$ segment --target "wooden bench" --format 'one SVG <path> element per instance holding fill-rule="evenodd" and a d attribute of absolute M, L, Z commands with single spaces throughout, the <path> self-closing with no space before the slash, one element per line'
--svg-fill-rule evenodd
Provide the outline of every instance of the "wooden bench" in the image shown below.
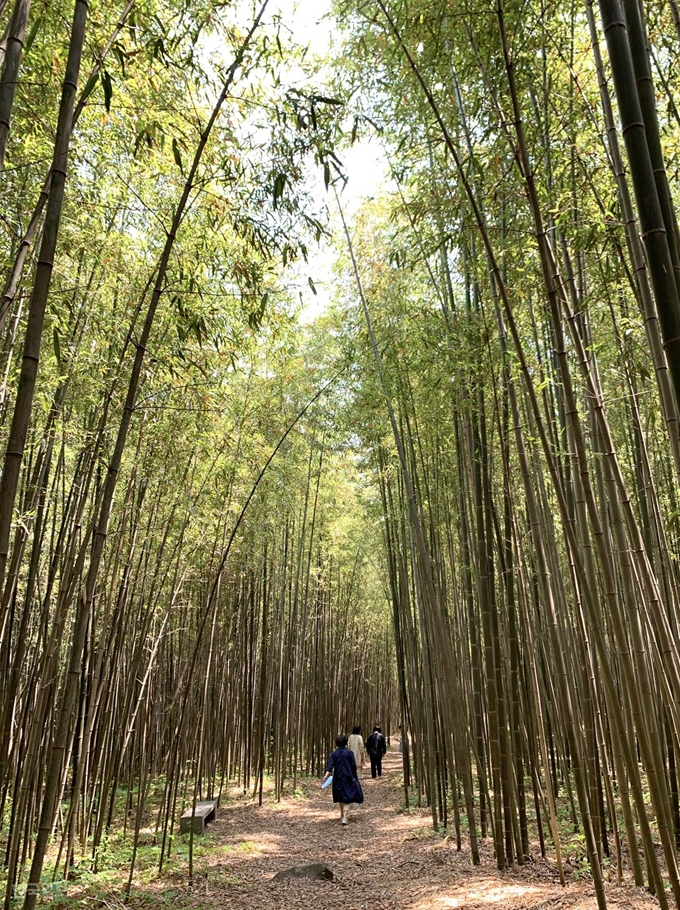
<path fill-rule="evenodd" d="M 193 820 L 193 831 L 197 834 L 202 834 L 207 823 L 215 819 L 218 803 L 218 799 L 197 801 L 194 814 L 191 805 L 180 818 L 180 834 L 187 833 L 191 831 Z"/>

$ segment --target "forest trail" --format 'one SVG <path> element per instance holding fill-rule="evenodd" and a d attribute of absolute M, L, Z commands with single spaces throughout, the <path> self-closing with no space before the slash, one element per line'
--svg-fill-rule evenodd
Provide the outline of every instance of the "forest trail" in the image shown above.
<path fill-rule="evenodd" d="M 197 877 L 191 900 L 191 908 L 232 908 L 236 910 L 335 910 L 520 910 L 590 910 L 597 905 L 590 881 L 570 880 L 565 889 L 560 886 L 554 863 L 532 862 L 499 874 L 493 859 L 490 839 L 481 846 L 482 865 L 473 868 L 467 849 L 456 853 L 455 842 L 432 834 L 430 812 L 425 808 L 401 812 L 402 794 L 400 787 L 401 756 L 395 752 L 387 752 L 382 779 L 372 781 L 369 768 L 364 771 L 364 805 L 352 808 L 348 827 L 342 827 L 329 790 L 322 791 L 317 784 L 305 788 L 306 796 L 284 798 L 279 804 L 267 800 L 262 807 L 237 800 L 226 802 L 209 830 L 213 844 Z M 657 901 L 646 893 L 628 886 L 608 885 L 608 907 L 647 910 L 658 907 Z M 333 869 L 334 882 L 301 880 L 272 881 L 275 872 L 315 862 L 324 862 Z"/>

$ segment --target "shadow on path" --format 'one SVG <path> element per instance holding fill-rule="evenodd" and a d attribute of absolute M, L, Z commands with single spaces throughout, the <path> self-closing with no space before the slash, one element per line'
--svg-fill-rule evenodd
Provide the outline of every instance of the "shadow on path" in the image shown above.
<path fill-rule="evenodd" d="M 245 798 L 233 799 L 220 809 L 217 820 L 210 828 L 214 845 L 196 881 L 189 906 L 198 910 L 223 907 L 235 910 L 409 910 L 576 910 L 590 910 L 596 906 L 591 884 L 576 880 L 561 888 L 555 868 L 549 863 L 532 863 L 500 873 L 495 866 L 490 842 L 482 844 L 482 865 L 473 868 L 468 852 L 456 852 L 455 843 L 431 832 L 429 809 L 400 810 L 404 793 L 400 786 L 401 756 L 392 751 L 385 756 L 383 779 L 372 780 L 369 773 L 362 781 L 366 803 L 351 810 L 349 826 L 342 827 L 330 790 L 322 791 L 317 783 L 303 784 L 308 796 L 265 803 L 261 809 Z M 633 887 L 610 885 L 608 898 L 611 909 L 650 910 L 659 906 L 655 899 Z M 302 879 L 272 882 L 276 871 L 319 861 L 333 868 L 334 882 L 315 882 Z"/>

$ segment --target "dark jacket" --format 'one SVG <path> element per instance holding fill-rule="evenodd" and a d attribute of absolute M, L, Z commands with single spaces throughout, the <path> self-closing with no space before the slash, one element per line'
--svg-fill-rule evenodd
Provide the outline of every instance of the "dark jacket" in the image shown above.
<path fill-rule="evenodd" d="M 349 803 L 363 803 L 364 799 L 361 787 L 358 779 L 356 762 L 353 752 L 346 748 L 337 748 L 332 752 L 327 765 L 327 772 L 333 774 L 332 793 L 334 802 Z"/>
<path fill-rule="evenodd" d="M 385 754 L 387 750 L 385 738 L 381 733 L 374 731 L 368 738 L 366 744 L 366 749 L 370 757 L 377 758 Z"/>

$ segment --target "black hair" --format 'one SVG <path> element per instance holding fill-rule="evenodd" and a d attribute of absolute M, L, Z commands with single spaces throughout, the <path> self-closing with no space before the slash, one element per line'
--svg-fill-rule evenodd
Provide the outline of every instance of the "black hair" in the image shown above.
<path fill-rule="evenodd" d="M 336 742 L 336 747 L 341 748 L 346 747 L 348 740 L 346 735 L 342 734 L 337 737 Z"/>
<path fill-rule="evenodd" d="M 357 735 L 360 734 L 361 730 L 361 726 L 359 725 L 355 725 L 357 726 L 354 726 L 352 731 L 353 735 Z"/>
<path fill-rule="evenodd" d="M 381 729 L 380 726 L 376 726 L 378 725 L 374 726 L 373 731 L 381 733 Z"/>

